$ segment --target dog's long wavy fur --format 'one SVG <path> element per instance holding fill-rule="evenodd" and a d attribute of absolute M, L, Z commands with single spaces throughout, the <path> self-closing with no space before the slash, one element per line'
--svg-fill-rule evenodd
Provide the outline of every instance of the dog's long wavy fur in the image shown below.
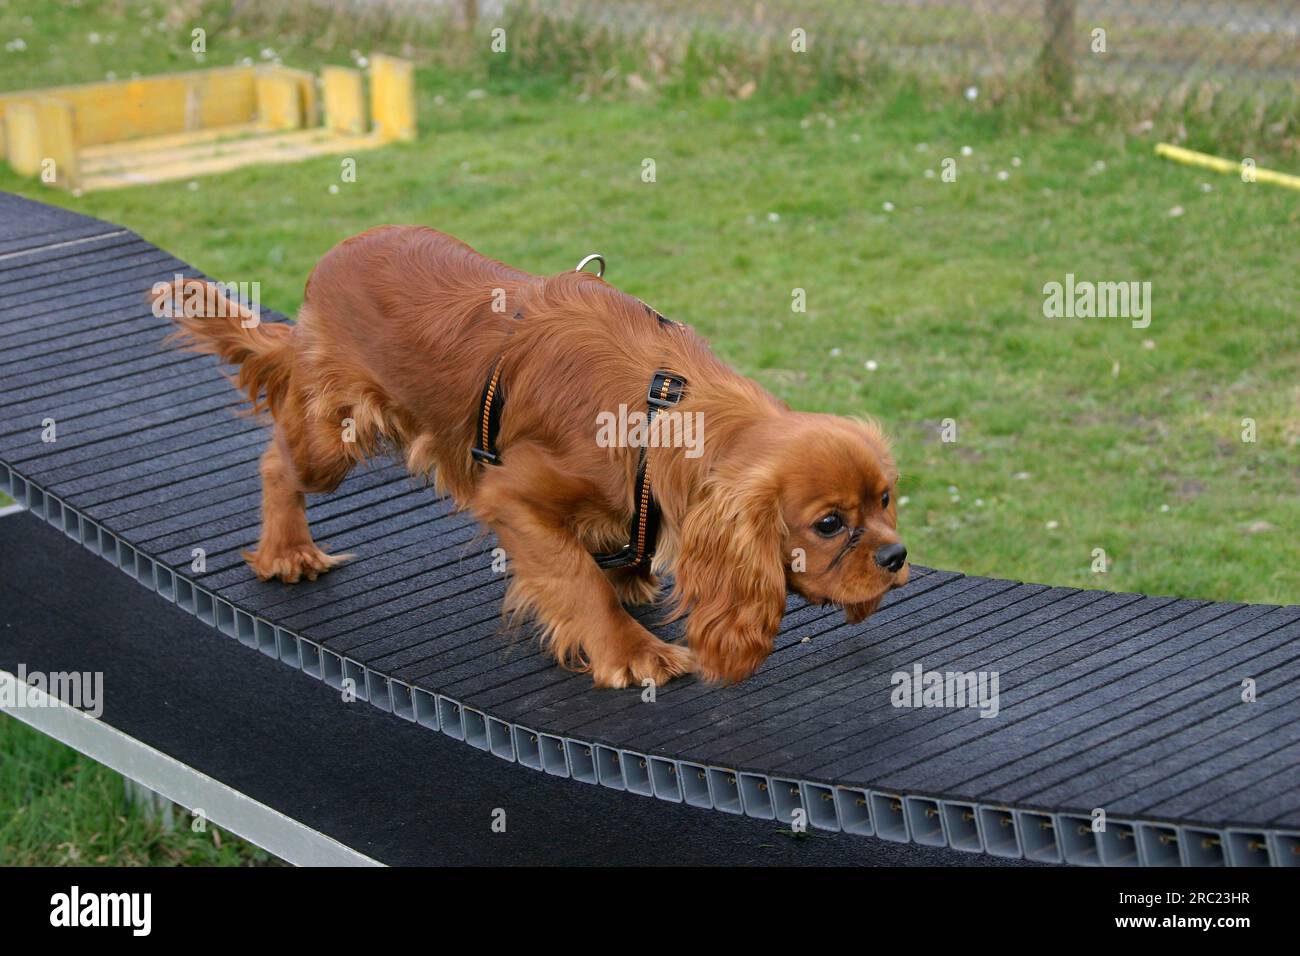
<path fill-rule="evenodd" d="M 750 674 L 769 652 L 792 584 L 787 550 L 802 531 L 787 526 L 791 496 L 813 497 L 813 485 L 861 447 L 869 453 L 860 468 L 889 483 L 896 476 L 884 438 L 874 424 L 796 412 L 722 363 L 689 327 L 660 324 L 644 303 L 585 272 L 536 277 L 486 257 L 450 236 L 420 226 L 375 228 L 339 244 L 312 270 L 297 323 L 252 322 L 248 311 L 207 286 L 210 308 L 193 315 L 178 307 L 190 289 L 183 285 L 155 292 L 155 306 L 170 300 L 176 345 L 211 354 L 238 368 L 234 378 L 255 411 L 269 413 L 275 432 L 263 458 L 263 527 L 259 546 L 247 558 L 261 577 L 313 577 L 339 561 L 316 548 L 307 529 L 303 495 L 334 490 L 355 463 L 389 450 L 403 454 L 410 473 L 427 477 L 494 530 L 509 554 L 512 572 L 505 610 L 537 618 L 546 645 L 562 665 L 592 672 L 597 684 L 612 686 L 667 679 L 693 669 L 709 680 L 738 680 Z M 601 573 L 588 556 L 626 544 L 638 449 L 598 447 L 594 437 L 599 412 L 644 408 L 649 378 L 662 367 L 688 381 L 679 412 L 702 415 L 708 432 L 699 458 L 687 458 L 680 448 L 649 448 L 648 465 L 663 518 L 654 571 L 672 571 L 671 616 L 686 616 L 689 650 L 659 641 L 627 615 L 619 602 L 643 603 L 659 590 L 652 569 Z M 806 596 L 844 603 L 852 614 L 870 613 L 889 584 L 857 554 L 855 549 L 829 577 L 807 576 Z M 476 465 L 470 458 L 485 374 L 498 354 L 507 400 L 499 437 L 504 467 Z M 891 538 L 893 507 L 883 511 L 872 542 Z"/>

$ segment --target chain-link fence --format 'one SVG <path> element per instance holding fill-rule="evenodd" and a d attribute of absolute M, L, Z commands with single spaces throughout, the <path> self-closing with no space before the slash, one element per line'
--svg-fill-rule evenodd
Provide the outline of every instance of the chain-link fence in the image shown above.
<path fill-rule="evenodd" d="M 618 0 L 611 2 L 556 1 L 536 7 L 627 32 L 649 30 L 730 38 L 742 43 L 795 44 L 802 29 L 806 50 L 827 42 L 839 49 L 856 49 L 897 64 L 940 71 L 960 71 L 974 78 L 1041 70 L 1054 84 L 1122 88 L 1133 84 L 1159 91 L 1206 80 L 1248 91 L 1271 84 L 1295 85 L 1300 78 L 1300 5 L 1292 0 L 819 0 L 766 0 L 750 3 L 721 0 Z M 468 0 L 461 9 L 480 19 L 503 13 L 505 4 L 491 0 Z"/>
<path fill-rule="evenodd" d="M 1290 136 L 1300 95 L 1300 3 L 1295 0 L 307 0 L 323 23 L 366 24 L 387 36 L 411 36 L 420 45 L 450 22 L 479 44 L 500 24 L 512 27 L 510 49 L 531 65 L 604 69 L 600 56 L 613 50 L 598 38 L 628 47 L 641 61 L 630 78 L 624 60 L 623 78 L 653 85 L 693 56 L 714 74 L 710 83 L 728 94 L 784 74 L 871 80 L 885 69 L 996 97 L 998 91 L 1034 83 L 1059 97 L 1135 106 L 1134 113 L 1165 106 L 1189 107 L 1202 114 L 1245 105 L 1257 115 L 1252 128 L 1285 126 Z M 235 0 L 235 9 L 251 13 L 276 6 L 275 0 Z"/>

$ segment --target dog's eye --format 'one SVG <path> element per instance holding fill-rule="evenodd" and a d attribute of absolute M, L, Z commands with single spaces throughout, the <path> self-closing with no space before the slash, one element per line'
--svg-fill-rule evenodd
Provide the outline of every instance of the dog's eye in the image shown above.
<path fill-rule="evenodd" d="M 881 503 L 882 509 L 888 509 L 891 500 L 890 493 L 887 489 L 883 494 Z"/>
<path fill-rule="evenodd" d="M 822 536 L 829 537 L 838 533 L 844 526 L 843 520 L 839 514 L 832 512 L 823 516 L 816 521 L 813 526 L 815 531 Z"/>

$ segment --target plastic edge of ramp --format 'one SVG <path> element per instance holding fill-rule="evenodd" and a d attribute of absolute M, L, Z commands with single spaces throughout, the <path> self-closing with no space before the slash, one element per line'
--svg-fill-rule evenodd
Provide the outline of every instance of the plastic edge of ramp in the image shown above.
<path fill-rule="evenodd" d="M 1260 828 L 1211 828 L 1158 820 L 1108 818 L 1100 829 L 1087 815 L 946 799 L 935 796 L 850 787 L 691 762 L 553 734 L 499 718 L 444 695 L 398 681 L 235 606 L 129 544 L 1 461 L 0 491 L 152 591 L 238 642 L 340 690 L 349 679 L 357 697 L 391 714 L 533 770 L 582 783 L 752 818 L 792 823 L 798 810 L 811 828 L 1001 857 L 1086 866 L 1257 866 L 1300 867 L 1300 832 Z"/>

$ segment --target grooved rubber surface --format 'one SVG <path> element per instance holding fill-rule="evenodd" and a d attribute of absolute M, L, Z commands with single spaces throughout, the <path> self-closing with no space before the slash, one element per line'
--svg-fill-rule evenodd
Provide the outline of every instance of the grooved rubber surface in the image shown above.
<path fill-rule="evenodd" d="M 713 813 L 531 772 L 359 702 L 343 706 L 337 691 L 247 649 L 149 593 L 28 513 L 0 518 L 0 670 L 102 672 L 104 692 L 101 721 L 367 855 L 391 865 L 631 865 L 1036 866 L 1020 861 L 827 833 L 792 840 L 784 823 Z M 488 824 L 500 808 L 508 813 L 507 833 L 496 833 Z M 69 574 L 86 583 L 73 591 L 60 584 Z"/>
<path fill-rule="evenodd" d="M 308 513 L 317 542 L 329 552 L 356 552 L 357 559 L 308 584 L 258 583 L 239 556 L 258 536 L 258 458 L 267 436 L 261 424 L 236 414 L 239 399 L 215 360 L 162 348 L 168 323 L 151 315 L 144 296 L 151 283 L 195 270 L 118 227 L 0 193 L 0 462 L 136 548 L 238 608 L 389 678 L 440 694 L 514 725 L 612 747 L 781 778 L 1035 810 L 1087 814 L 1097 806 L 1115 816 L 1206 827 L 1300 828 L 1300 607 L 1251 606 L 1049 587 L 915 568 L 912 582 L 862 625 L 845 625 L 842 614 L 792 600 L 775 651 L 754 678 L 739 687 L 713 689 L 686 678 L 659 689 L 655 704 L 642 703 L 639 690 L 595 691 L 588 680 L 555 667 L 526 634 L 504 635 L 499 610 L 506 583 L 491 567 L 494 539 L 391 463 L 356 470 L 335 494 L 311 499 Z M 1001 710 L 991 719 L 970 708 L 910 709 L 891 705 L 891 676 L 920 662 L 925 670 L 998 673 Z M 1243 677 L 1256 679 L 1259 700 L 1247 705 L 1239 697 Z M 57 442 L 43 443 L 41 422 L 57 421 Z M 194 548 L 206 552 L 206 571 L 189 571 Z"/>

